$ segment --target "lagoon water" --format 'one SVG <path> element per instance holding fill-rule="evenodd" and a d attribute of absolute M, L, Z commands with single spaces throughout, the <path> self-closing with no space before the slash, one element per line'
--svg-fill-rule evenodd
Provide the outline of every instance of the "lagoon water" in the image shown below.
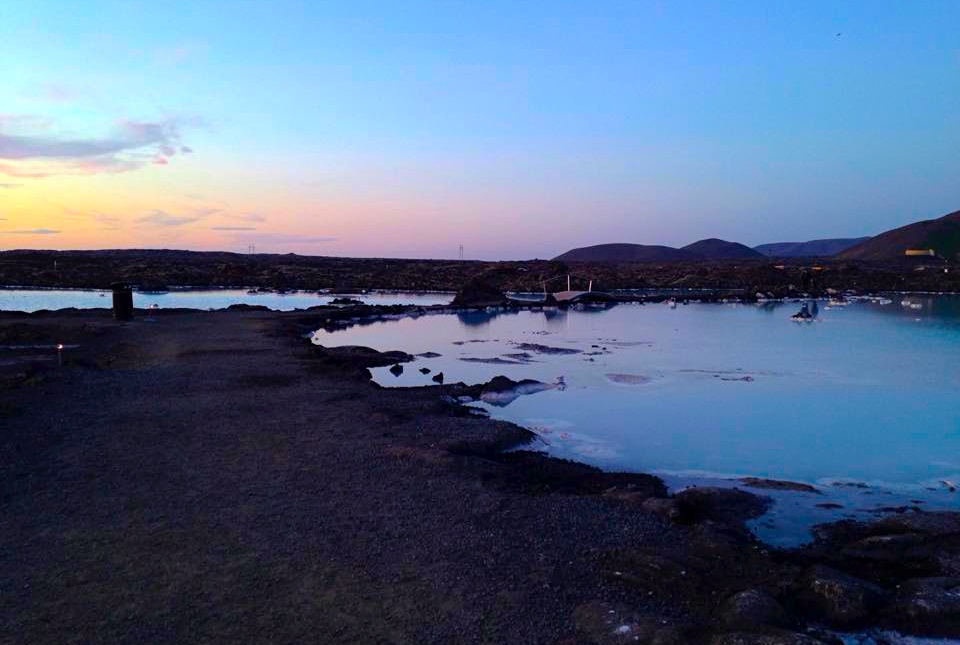
<path fill-rule="evenodd" d="M 797 303 L 654 305 L 621 305 L 610 308 L 446 314 L 374 322 L 336 331 L 318 331 L 313 340 L 322 345 L 365 345 L 379 349 L 442 353 L 407 364 L 399 377 L 384 368 L 373 370 L 375 381 L 386 386 L 428 385 L 434 373 L 442 370 L 448 382 L 482 383 L 497 375 L 566 383 L 564 387 L 517 398 L 506 405 L 479 404 L 494 416 L 531 428 L 542 438 L 538 446 L 557 456 L 584 461 L 606 469 L 656 472 L 675 488 L 694 483 L 734 485 L 738 476 L 754 476 L 815 484 L 823 494 L 773 492 L 775 509 L 753 525 L 762 538 L 783 545 L 806 540 L 810 524 L 846 516 L 863 517 L 897 506 L 960 508 L 960 494 L 949 490 L 960 476 L 960 297 L 911 297 L 888 304 L 862 301 L 822 310 L 816 323 L 793 323 L 788 317 L 800 307 Z M 575 353 L 549 353 L 535 345 L 579 351 Z M 829 501 L 844 506 L 838 510 L 817 506 Z"/>
<path fill-rule="evenodd" d="M 287 311 L 325 304 L 337 297 L 349 297 L 371 304 L 385 305 L 402 304 L 428 305 L 449 303 L 453 296 L 448 293 L 411 293 L 378 291 L 361 294 L 319 294 L 315 292 L 296 291 L 282 294 L 270 292 L 250 294 L 246 289 L 199 289 L 152 293 L 134 292 L 134 307 L 147 308 L 154 304 L 162 308 L 220 309 L 235 304 L 262 305 L 274 310 Z M 0 310 L 23 311 L 53 310 L 72 307 L 83 309 L 112 307 L 110 291 L 58 289 L 0 289 Z"/>

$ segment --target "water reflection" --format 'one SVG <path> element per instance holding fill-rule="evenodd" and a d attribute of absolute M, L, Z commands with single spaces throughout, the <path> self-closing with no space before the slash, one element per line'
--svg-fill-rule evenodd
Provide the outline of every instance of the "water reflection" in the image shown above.
<path fill-rule="evenodd" d="M 802 303 L 692 304 L 672 309 L 665 305 L 621 305 L 606 309 L 472 312 L 465 316 L 431 315 L 353 328 L 343 332 L 319 332 L 321 345 L 360 344 L 386 350 L 399 349 L 415 354 L 432 351 L 442 356 L 420 358 L 397 378 L 382 370 L 372 370 L 378 383 L 395 386 L 430 385 L 430 374 L 420 374 L 420 366 L 444 372 L 447 382 L 484 383 L 496 375 L 552 383 L 562 376 L 567 386 L 513 399 L 504 408 L 481 403 L 493 416 L 534 428 L 551 454 L 582 460 L 606 468 L 672 473 L 680 481 L 711 477 L 724 481 L 747 475 L 806 482 L 830 491 L 834 480 L 863 482 L 868 488 L 854 498 L 840 500 L 843 510 L 816 508 L 825 499 L 814 495 L 803 512 L 784 501 L 772 527 L 757 525 L 758 532 L 772 533 L 828 515 L 862 514 L 919 500 L 928 508 L 956 505 L 959 500 L 946 483 L 960 479 L 960 375 L 954 359 L 960 346 L 960 298 L 910 298 L 910 304 L 854 301 L 845 306 L 821 304 L 817 320 L 800 325 L 789 320 Z M 526 352 L 519 347 L 535 345 L 571 351 L 564 353 Z"/>
<path fill-rule="evenodd" d="M 453 294 L 435 293 L 375 292 L 359 294 L 330 294 L 306 291 L 280 292 L 249 291 L 244 289 L 205 289 L 161 292 L 134 292 L 134 307 L 146 309 L 153 305 L 162 308 L 220 309 L 236 304 L 262 305 L 274 310 L 287 311 L 326 304 L 335 298 L 354 298 L 369 304 L 391 305 L 400 304 L 426 305 L 449 304 Z M 104 308 L 112 307 L 108 292 L 95 290 L 49 289 L 0 289 L 0 310 L 23 311 L 54 310 L 73 307 L 81 309 Z"/>

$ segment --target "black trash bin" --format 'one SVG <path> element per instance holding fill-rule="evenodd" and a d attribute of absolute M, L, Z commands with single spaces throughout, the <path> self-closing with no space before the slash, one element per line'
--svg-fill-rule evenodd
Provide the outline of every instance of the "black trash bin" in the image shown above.
<path fill-rule="evenodd" d="M 131 288 L 125 283 L 113 283 L 111 286 L 113 294 L 113 315 L 116 320 L 130 320 L 133 315 L 133 300 Z"/>

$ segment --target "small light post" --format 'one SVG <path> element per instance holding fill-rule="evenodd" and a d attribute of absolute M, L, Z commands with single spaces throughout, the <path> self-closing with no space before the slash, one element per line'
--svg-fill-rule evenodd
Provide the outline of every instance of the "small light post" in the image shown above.
<path fill-rule="evenodd" d="M 61 368 L 63 365 L 63 355 L 64 345 L 61 343 L 56 346 L 57 350 L 58 360 L 58 364 Z"/>

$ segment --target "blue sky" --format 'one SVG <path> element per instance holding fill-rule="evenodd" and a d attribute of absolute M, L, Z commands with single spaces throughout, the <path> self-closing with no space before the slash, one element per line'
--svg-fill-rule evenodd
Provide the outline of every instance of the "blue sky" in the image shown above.
<path fill-rule="evenodd" d="M 751 243 L 868 234 L 960 208 L 960 2 L 243 2 L 13 2 L 3 8 L 0 33 L 0 246 L 81 248 L 123 246 L 286 250 L 323 254 L 452 257 L 462 242 L 471 258 L 550 257 L 572 246 L 615 241 L 680 245 L 711 236 Z"/>

